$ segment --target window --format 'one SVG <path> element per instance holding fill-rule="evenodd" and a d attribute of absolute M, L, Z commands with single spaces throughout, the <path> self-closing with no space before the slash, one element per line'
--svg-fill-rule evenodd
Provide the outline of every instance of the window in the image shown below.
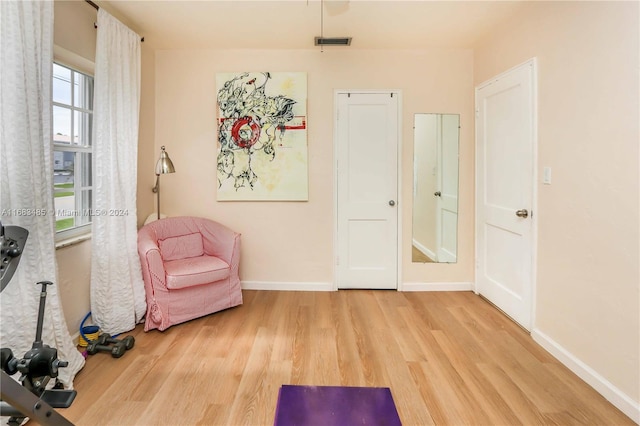
<path fill-rule="evenodd" d="M 66 238 L 89 232 L 91 221 L 92 191 L 92 133 L 93 111 L 93 77 L 58 64 L 53 63 L 53 88 L 52 92 L 53 106 L 53 133 L 52 138 L 54 162 L 53 173 L 54 199 L 57 239 Z"/>

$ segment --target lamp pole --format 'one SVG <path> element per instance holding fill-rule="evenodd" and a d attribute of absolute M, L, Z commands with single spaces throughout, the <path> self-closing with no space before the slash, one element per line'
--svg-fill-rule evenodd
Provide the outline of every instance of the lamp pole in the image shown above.
<path fill-rule="evenodd" d="M 157 219 L 160 220 L 160 174 L 174 173 L 175 169 L 173 164 L 167 153 L 166 154 L 165 146 L 161 146 L 161 152 L 160 157 L 156 165 L 156 181 L 155 185 L 152 190 L 153 192 L 157 194 Z"/>
<path fill-rule="evenodd" d="M 160 217 L 160 176 L 161 175 L 157 174 L 156 181 L 156 183 L 152 191 L 157 194 L 157 218 L 159 221 Z"/>

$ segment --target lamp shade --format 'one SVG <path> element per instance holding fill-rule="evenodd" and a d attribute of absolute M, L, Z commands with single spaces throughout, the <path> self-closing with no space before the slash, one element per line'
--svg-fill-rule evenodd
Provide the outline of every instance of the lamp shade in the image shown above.
<path fill-rule="evenodd" d="M 160 157 L 156 164 L 156 175 L 172 173 L 176 172 L 174 166 L 165 149 L 165 146 L 161 146 L 161 152 Z"/>

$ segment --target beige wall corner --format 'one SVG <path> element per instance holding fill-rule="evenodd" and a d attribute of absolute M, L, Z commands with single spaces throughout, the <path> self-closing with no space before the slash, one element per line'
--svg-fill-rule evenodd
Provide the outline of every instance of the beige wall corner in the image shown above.
<path fill-rule="evenodd" d="M 538 58 L 538 176 L 542 176 L 542 167 L 554 169 L 551 185 L 538 184 L 538 235 L 535 328 L 573 357 L 594 371 L 637 404 L 640 399 L 640 273 L 638 266 L 640 233 L 639 148 L 639 39 L 639 2 L 531 2 L 523 12 L 478 45 L 475 55 L 475 85 L 533 57 Z"/>
<path fill-rule="evenodd" d="M 54 59 L 81 71 L 93 74 L 93 65 L 95 61 L 96 32 L 94 25 L 96 18 L 96 10 L 84 1 L 63 1 L 55 0 L 54 5 Z M 58 285 L 66 322 L 72 336 L 77 333 L 82 319 L 90 309 L 90 298 L 91 240 L 86 240 L 76 244 L 56 250 L 56 258 L 58 266 Z"/>
<path fill-rule="evenodd" d="M 363 50 L 337 51 L 293 50 L 156 50 L 155 149 L 165 144 L 177 171 L 162 178 L 162 210 L 170 216 L 193 215 L 215 219 L 242 233 L 241 280 L 251 282 L 333 282 L 334 155 L 333 151 L 334 95 L 336 89 L 401 89 L 403 102 L 402 109 L 401 196 L 400 201 L 403 243 L 403 281 L 420 282 L 467 282 L 473 279 L 473 51 L 466 49 L 431 49 L 417 51 Z M 305 71 L 308 77 L 308 110 L 309 202 L 218 202 L 216 198 L 217 180 L 216 73 L 230 71 Z M 460 154 L 460 187 L 459 260 L 457 264 L 447 265 L 411 263 L 413 117 L 416 112 L 456 113 L 461 115 Z M 140 182 L 147 179 L 148 172 L 141 170 Z"/>
<path fill-rule="evenodd" d="M 152 189 L 155 183 L 154 166 L 160 151 L 155 149 L 155 51 L 145 47 L 143 42 L 141 66 L 142 70 L 141 85 L 141 93 L 139 123 L 138 166 L 137 197 L 137 219 L 138 227 L 142 226 L 148 215 L 155 211 L 155 199 Z"/>
<path fill-rule="evenodd" d="M 58 288 L 61 300 L 65 318 L 69 331 L 72 336 L 78 332 L 81 322 L 84 317 L 90 310 L 91 252 L 91 240 L 87 240 L 65 247 L 56 250 L 56 257 L 58 269 Z"/>

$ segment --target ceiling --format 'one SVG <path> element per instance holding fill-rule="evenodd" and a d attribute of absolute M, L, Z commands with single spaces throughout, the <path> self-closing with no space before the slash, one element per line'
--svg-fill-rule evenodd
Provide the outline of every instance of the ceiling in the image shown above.
<path fill-rule="evenodd" d="M 397 0 L 377 1 L 354 0 L 344 1 L 294 0 L 282 1 L 206 0 L 202 1 L 180 0 L 169 1 L 145 0 L 104 0 L 95 2 L 118 17 L 145 38 L 148 47 L 159 49 L 320 49 L 313 44 L 315 36 L 336 37 L 353 36 L 352 47 L 325 47 L 325 49 L 421 49 L 430 47 L 469 48 L 490 29 L 513 16 L 527 2 L 521 1 L 402 1 Z"/>

